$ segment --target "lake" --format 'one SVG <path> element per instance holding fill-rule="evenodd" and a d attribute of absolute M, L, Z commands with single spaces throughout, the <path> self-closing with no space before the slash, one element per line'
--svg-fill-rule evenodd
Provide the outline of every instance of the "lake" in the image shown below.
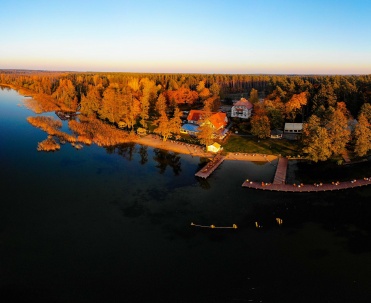
<path fill-rule="evenodd" d="M 26 122 L 28 116 L 37 116 L 23 105 L 23 97 L 13 90 L 2 88 L 0 92 L 0 187 L 1 191 L 0 216 L 0 302 L 350 302 L 371 302 L 371 187 L 328 193 L 279 193 L 250 190 L 241 186 L 245 179 L 272 182 L 276 163 L 262 163 L 226 161 L 206 180 L 197 179 L 194 174 L 204 164 L 204 159 L 159 150 L 133 144 L 107 149 L 93 145 L 77 150 L 67 143 L 58 152 L 46 153 L 36 151 L 37 143 L 45 139 L 47 134 Z M 320 178 L 351 178 L 364 173 L 371 174 L 370 164 L 366 163 L 335 170 L 321 169 Z M 319 167 L 292 162 L 289 169 L 289 180 L 312 180 Z M 211 229 L 191 226 L 191 222 L 202 225 L 229 226 L 236 223 L 239 229 Z M 277 225 L 276 218 L 282 219 L 283 225 Z M 64 121 L 63 130 L 69 131 Z M 46 113 L 52 117 L 57 118 L 54 113 Z"/>

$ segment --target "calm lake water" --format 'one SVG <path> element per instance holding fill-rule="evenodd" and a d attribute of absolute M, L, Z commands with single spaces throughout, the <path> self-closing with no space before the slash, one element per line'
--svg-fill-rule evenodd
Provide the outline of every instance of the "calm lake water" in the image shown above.
<path fill-rule="evenodd" d="M 127 145 L 107 150 L 94 145 L 78 151 L 68 144 L 62 145 L 61 150 L 53 153 L 36 152 L 37 144 L 48 136 L 29 124 L 25 118 L 36 115 L 23 106 L 23 97 L 13 90 L 2 88 L 0 94 L 0 302 L 371 302 L 371 187 L 332 193 L 297 194 L 256 191 L 240 187 L 246 178 L 272 182 L 276 164 L 226 161 L 206 181 L 194 178 L 204 159 L 171 153 L 137 145 Z M 320 179 L 348 179 L 364 174 L 371 175 L 370 164 L 353 165 L 341 170 L 327 166 L 323 168 L 292 162 L 289 171 L 289 181 Z M 204 225 L 229 226 L 236 223 L 239 229 L 204 229 L 190 226 L 191 222 Z M 284 221 L 280 227 L 276 222 L 277 216 Z M 263 227 L 255 228 L 255 221 Z M 64 121 L 64 130 L 69 130 Z"/>

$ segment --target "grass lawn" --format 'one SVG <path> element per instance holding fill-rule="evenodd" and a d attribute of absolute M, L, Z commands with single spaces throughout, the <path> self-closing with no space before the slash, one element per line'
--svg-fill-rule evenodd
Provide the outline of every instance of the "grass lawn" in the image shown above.
<path fill-rule="evenodd" d="M 280 154 L 284 156 L 292 156 L 300 154 L 300 149 L 296 141 L 290 141 L 283 139 L 263 139 L 258 140 L 256 137 L 240 136 L 233 134 L 231 134 L 222 145 L 225 152 L 231 152 L 256 153 L 269 154 L 273 154 L 277 155 Z"/>

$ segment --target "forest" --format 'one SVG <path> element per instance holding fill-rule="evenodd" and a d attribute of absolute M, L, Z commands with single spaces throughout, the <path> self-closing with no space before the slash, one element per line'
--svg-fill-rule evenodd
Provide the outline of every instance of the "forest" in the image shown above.
<path fill-rule="evenodd" d="M 219 110 L 221 103 L 229 103 L 245 95 L 254 105 L 252 118 L 248 121 L 248 131 L 260 139 L 269 138 L 271 130 L 282 129 L 285 122 L 304 122 L 303 131 L 299 144 L 303 154 L 312 161 L 322 161 L 341 155 L 345 149 L 357 157 L 367 156 L 371 150 L 371 75 L 260 75 L 216 74 L 166 74 L 146 73 L 60 72 L 16 70 L 0 70 L 0 84 L 7 85 L 30 94 L 38 101 L 52 100 L 59 110 L 67 112 L 80 112 L 87 120 L 97 119 L 133 133 L 139 127 L 158 134 L 165 140 L 171 137 L 176 139 L 180 137 L 182 110 L 203 109 L 209 114 Z M 198 136 L 199 143 L 206 145 L 212 140 L 212 133 L 205 123 Z M 233 124 L 247 123 L 238 119 L 233 119 Z"/>

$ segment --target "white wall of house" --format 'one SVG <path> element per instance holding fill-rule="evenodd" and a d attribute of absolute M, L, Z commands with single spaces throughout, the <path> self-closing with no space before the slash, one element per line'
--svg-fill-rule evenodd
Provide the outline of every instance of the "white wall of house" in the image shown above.
<path fill-rule="evenodd" d="M 250 118 L 252 113 L 252 109 L 249 109 L 245 106 L 233 106 L 231 110 L 231 117 L 235 117 L 239 118 L 246 119 Z"/>

